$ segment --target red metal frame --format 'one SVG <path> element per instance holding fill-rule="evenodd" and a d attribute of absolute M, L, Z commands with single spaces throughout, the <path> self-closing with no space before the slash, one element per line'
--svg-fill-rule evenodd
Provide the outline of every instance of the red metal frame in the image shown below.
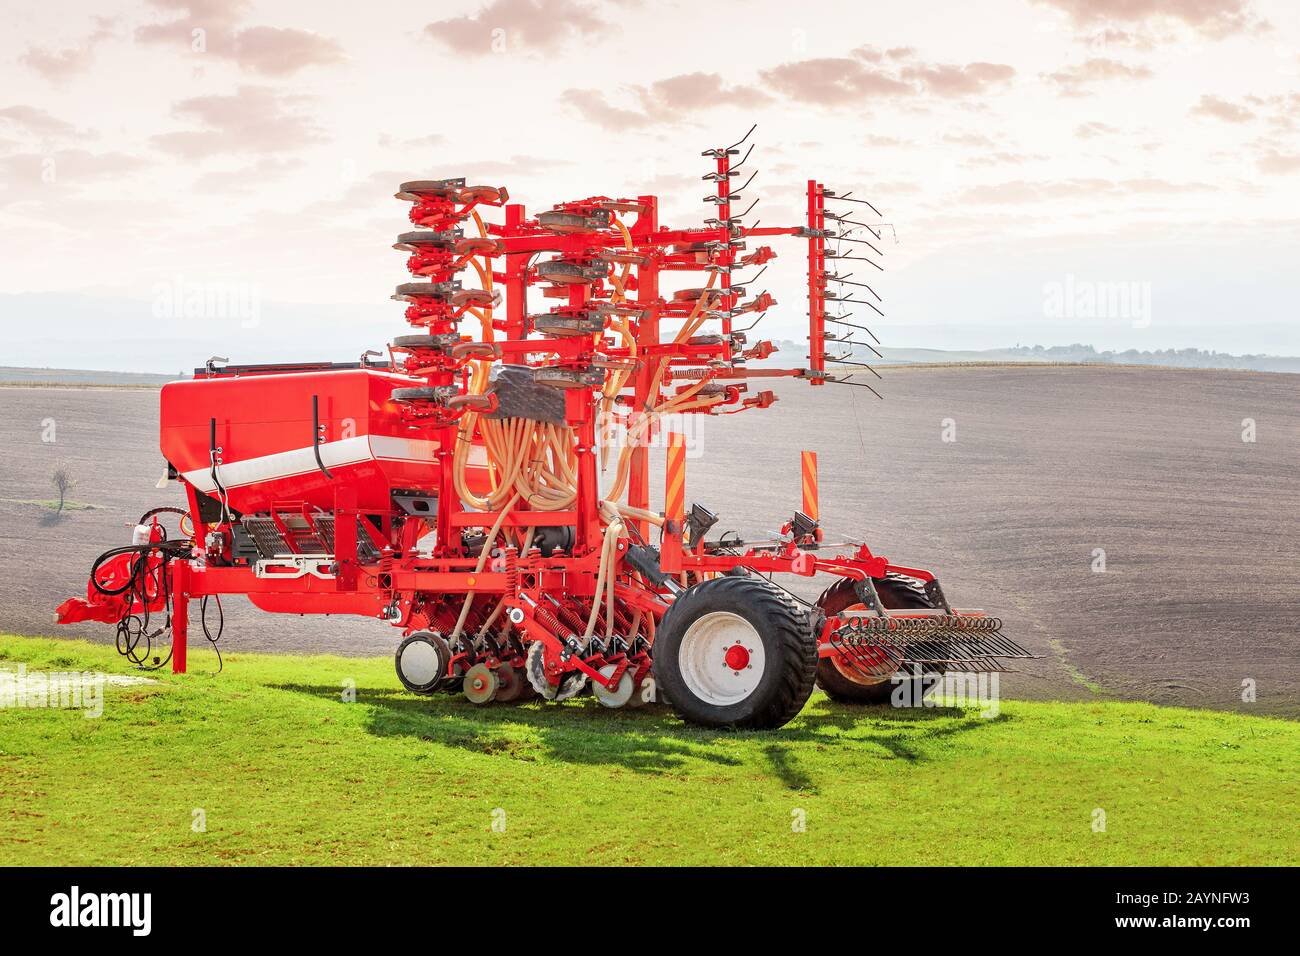
<path fill-rule="evenodd" d="M 244 593 L 263 609 L 279 612 L 379 615 L 407 633 L 453 622 L 466 594 L 476 626 L 500 600 L 521 645 L 542 641 L 547 677 L 555 683 L 574 670 L 611 689 L 630 668 L 639 682 L 647 676 L 653 629 L 673 601 L 672 584 L 655 584 L 626 562 L 630 547 L 651 540 L 649 445 L 657 428 L 649 412 L 673 394 L 709 395 L 709 405 L 688 409 L 689 414 L 730 414 L 772 404 L 773 392 L 748 393 L 748 381 L 790 376 L 823 385 L 825 371 L 826 189 L 810 179 L 805 225 L 744 228 L 732 213 L 735 148 L 712 150 L 715 212 L 702 227 L 664 228 L 656 196 L 574 200 L 532 217 L 502 189 L 467 187 L 460 181 L 403 186 L 413 224 L 424 230 L 401 243 L 418 284 L 400 287 L 408 321 L 426 340 L 393 343 L 387 367 L 275 366 L 198 370 L 195 381 L 170 384 L 163 392 L 162 447 L 183 486 L 194 525 L 195 557 L 166 564 L 172 591 L 173 671 L 185 672 L 189 599 Z M 629 453 L 625 525 L 612 554 L 614 621 L 606 622 L 609 596 L 598 593 L 605 536 L 597 429 L 601 399 L 593 386 L 565 390 L 565 417 L 575 450 L 576 492 L 571 508 L 536 510 L 526 500 L 507 514 L 469 509 L 458 492 L 453 461 L 465 414 L 490 410 L 494 397 L 468 394 L 472 363 L 493 358 L 550 371 L 632 370 L 613 402 L 613 418 L 632 430 L 651 425 Z M 899 572 L 928 583 L 932 573 L 893 565 L 861 544 L 833 556 L 824 550 L 820 528 L 729 554 L 686 539 L 685 497 L 671 492 L 660 539 L 660 570 L 686 584 L 741 567 L 762 573 L 832 574 L 860 580 Z M 776 252 L 752 239 L 806 237 L 809 331 L 808 364 L 797 368 L 750 368 L 742 361 L 775 352 L 770 341 L 749 345 L 733 320 L 776 303 L 733 282 L 733 270 L 765 264 Z M 618 285 L 633 346 L 613 336 L 609 323 L 596 335 L 538 337 L 529 303 L 550 300 L 556 315 L 577 316 L 593 306 L 612 307 Z M 512 533 L 539 527 L 573 527 L 573 546 L 551 554 L 506 545 L 487 567 L 467 549 L 461 532 L 498 526 Z M 237 556 L 234 512 L 268 514 L 292 552 L 279 561 Z M 289 513 L 308 523 L 332 514 L 335 540 L 329 554 L 307 555 L 284 521 Z M 623 636 L 622 649 L 570 654 L 572 636 L 591 615 Z M 687 295 L 663 296 L 662 273 L 700 273 L 709 284 Z M 695 321 L 703 313 L 714 333 L 664 340 L 663 322 Z M 805 459 L 804 512 L 817 519 L 815 457 Z M 670 483 L 684 481 L 684 446 L 678 435 L 669 443 Z M 359 552 L 359 520 L 382 547 L 378 559 L 364 561 Z M 426 515 L 399 510 L 398 494 L 412 494 L 432 503 Z M 490 332 L 477 338 L 465 336 L 460 323 L 478 314 Z M 598 276 L 565 284 L 552 278 L 560 266 Z M 394 399 L 413 388 L 434 389 L 437 399 Z M 480 464 L 471 477 L 487 488 L 493 475 Z M 481 211 L 501 208 L 501 221 L 480 223 Z M 484 441 L 481 424 L 469 432 L 473 453 Z M 431 550 L 416 549 L 427 531 L 434 535 Z M 493 652 L 485 657 L 494 668 L 509 657 Z M 453 284 L 478 275 L 481 289 Z M 634 218 L 623 233 L 614 216 Z M 821 654 L 833 654 L 823 634 Z M 477 224 L 485 236 L 466 235 Z"/>

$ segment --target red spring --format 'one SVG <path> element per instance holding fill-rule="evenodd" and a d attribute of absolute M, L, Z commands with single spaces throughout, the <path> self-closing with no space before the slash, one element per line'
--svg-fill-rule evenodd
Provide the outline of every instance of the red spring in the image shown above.
<path fill-rule="evenodd" d="M 565 627 L 548 608 L 539 603 L 533 610 L 534 617 L 553 634 L 562 640 L 572 630 Z"/>
<path fill-rule="evenodd" d="M 574 608 L 566 603 L 560 603 L 555 606 L 558 614 L 567 624 L 569 629 L 578 632 L 585 631 L 586 622 Z"/>
<path fill-rule="evenodd" d="M 506 581 L 506 593 L 513 595 L 517 593 L 519 581 L 518 552 L 515 547 L 507 547 L 496 561 L 500 562 L 498 566 Z"/>
<path fill-rule="evenodd" d="M 449 633 L 454 627 L 460 611 L 460 602 L 451 603 L 441 601 L 430 605 L 425 609 L 430 629 L 445 633 Z"/>

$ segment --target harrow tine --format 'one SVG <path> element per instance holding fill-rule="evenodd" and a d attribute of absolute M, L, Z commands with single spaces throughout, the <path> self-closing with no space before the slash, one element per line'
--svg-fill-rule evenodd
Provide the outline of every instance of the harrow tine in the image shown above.
<path fill-rule="evenodd" d="M 878 215 L 882 215 L 876 207 L 867 200 L 854 198 L 849 198 L 849 194 L 838 196 L 828 191 L 824 197 L 829 200 L 850 202 L 863 204 L 868 206 L 874 212 Z"/>
<path fill-rule="evenodd" d="M 733 172 L 741 167 L 749 158 L 757 144 L 750 144 L 744 155 L 739 162 L 732 165 L 731 169 Z"/>
<path fill-rule="evenodd" d="M 874 261 L 867 258 L 847 255 L 826 253 L 826 258 L 833 260 L 846 260 L 866 262 L 872 265 L 879 270 L 883 272 L 885 268 Z"/>
<path fill-rule="evenodd" d="M 840 318 L 834 318 L 827 316 L 826 321 L 867 332 L 877 344 L 882 344 L 876 335 L 868 327 L 848 322 Z"/>
<path fill-rule="evenodd" d="M 835 378 L 830 376 L 826 376 L 824 381 L 834 384 L 842 384 L 866 388 L 874 394 L 879 399 L 883 400 L 883 396 L 870 385 L 866 383 L 855 381 L 851 376 L 846 378 Z"/>
<path fill-rule="evenodd" d="M 735 149 L 747 141 L 750 136 L 757 129 L 757 123 L 754 123 L 743 137 L 738 141 L 727 148 L 727 150 Z"/>
<path fill-rule="evenodd" d="M 857 244 L 865 244 L 874 252 L 879 256 L 883 257 L 883 253 L 869 241 L 860 239 L 848 238 L 846 234 L 836 237 L 836 241 L 840 241 Z"/>
<path fill-rule="evenodd" d="M 875 291 L 872 287 L 864 283 L 858 282 L 850 282 L 847 276 L 840 278 L 835 278 L 834 281 L 842 282 L 851 285 L 867 289 L 879 301 L 884 301 Z"/>
<path fill-rule="evenodd" d="M 1002 634 L 1000 619 L 947 615 L 925 618 L 856 618 L 834 631 L 832 642 L 846 656 L 860 657 L 886 647 L 890 653 L 901 650 L 904 664 L 926 668 L 943 667 L 978 672 L 1001 670 L 1000 659 L 1030 659 L 1032 654 Z"/>
<path fill-rule="evenodd" d="M 828 361 L 834 361 L 838 364 L 843 364 L 857 366 L 865 368 L 872 372 L 878 378 L 883 378 L 876 370 L 867 363 L 850 361 L 845 358 L 837 358 L 833 359 L 828 354 L 826 357 Z"/>
<path fill-rule="evenodd" d="M 875 348 L 870 343 L 860 342 L 852 338 L 851 333 L 849 337 L 841 337 L 828 332 L 825 337 L 831 341 L 841 344 L 856 347 L 866 347 L 878 357 L 883 360 L 884 356 Z"/>

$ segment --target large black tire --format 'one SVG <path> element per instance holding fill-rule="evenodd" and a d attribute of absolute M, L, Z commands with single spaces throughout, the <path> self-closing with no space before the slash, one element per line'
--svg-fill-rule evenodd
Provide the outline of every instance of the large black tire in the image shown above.
<path fill-rule="evenodd" d="M 893 692 L 900 686 L 889 676 L 872 682 L 856 674 L 851 677 L 842 672 L 830 658 L 820 658 L 817 665 L 816 683 L 832 700 L 843 703 L 872 704 L 889 703 Z M 936 605 L 918 582 L 906 578 L 891 577 L 874 581 L 883 608 L 890 610 L 932 609 Z M 861 603 L 856 593 L 853 580 L 842 577 L 825 590 L 816 603 L 819 608 L 829 617 Z M 922 689 L 920 681 L 913 679 L 913 696 L 907 699 L 919 700 Z"/>
<path fill-rule="evenodd" d="M 676 713 L 687 722 L 711 727 L 774 728 L 784 725 L 801 710 L 813 690 L 817 658 L 816 639 L 806 612 L 783 591 L 758 576 L 734 577 L 725 576 L 704 581 L 685 590 L 674 601 L 658 628 L 653 649 L 654 679 Z"/>

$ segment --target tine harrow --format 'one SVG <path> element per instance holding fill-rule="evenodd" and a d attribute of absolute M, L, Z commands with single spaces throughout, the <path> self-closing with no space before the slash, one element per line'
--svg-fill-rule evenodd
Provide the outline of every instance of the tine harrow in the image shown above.
<path fill-rule="evenodd" d="M 1006 659 L 1030 659 L 1036 656 L 1001 633 L 1002 622 L 999 618 L 958 615 L 937 615 L 924 617 L 853 617 L 831 631 L 830 644 L 847 664 L 866 678 L 879 679 L 901 670 L 915 668 L 930 672 L 952 671 L 985 672 L 1001 670 L 1000 661 Z"/>

